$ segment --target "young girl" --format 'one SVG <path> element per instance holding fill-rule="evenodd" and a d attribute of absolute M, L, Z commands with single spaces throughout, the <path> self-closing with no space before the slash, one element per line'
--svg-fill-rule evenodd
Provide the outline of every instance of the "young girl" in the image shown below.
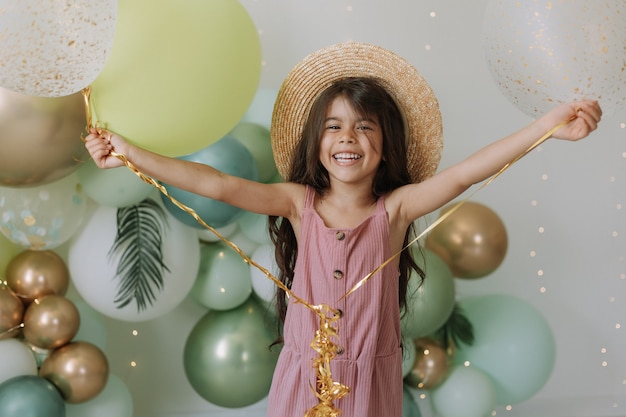
<path fill-rule="evenodd" d="M 208 166 L 161 156 L 129 144 L 120 135 L 92 130 L 85 143 L 97 166 L 107 168 L 123 165 L 110 151 L 122 154 L 142 172 L 165 183 L 254 212 L 270 215 L 270 230 L 282 279 L 295 295 L 313 305 L 325 304 L 339 311 L 339 346 L 332 364 L 333 378 L 351 389 L 349 394 L 334 405 L 347 417 L 400 417 L 402 413 L 402 359 L 399 309 L 404 306 L 409 269 L 417 267 L 406 250 L 350 295 L 343 297 L 360 280 L 403 248 L 410 238 L 414 221 L 450 202 L 469 187 L 488 178 L 524 152 L 553 127 L 563 124 L 551 137 L 574 140 L 583 138 L 596 128 L 602 113 L 596 101 L 583 101 L 561 105 L 519 131 L 480 150 L 462 162 L 435 174 L 441 151 L 441 120 L 435 95 L 414 67 L 397 55 L 373 45 L 349 43 L 330 46 L 307 57 L 292 70 L 279 91 L 272 120 L 272 140 L 276 164 L 286 183 L 263 184 L 227 175 Z M 312 388 L 316 384 L 311 360 L 316 356 L 310 345 L 319 324 L 316 316 L 300 303 L 287 304 L 283 293 L 278 296 L 279 317 L 284 320 L 284 342 L 269 394 L 268 417 L 300 417 L 319 402 Z"/>

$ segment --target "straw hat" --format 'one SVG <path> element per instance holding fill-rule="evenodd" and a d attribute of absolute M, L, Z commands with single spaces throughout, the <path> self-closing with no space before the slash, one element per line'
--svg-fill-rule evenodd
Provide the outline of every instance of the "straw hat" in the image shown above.
<path fill-rule="evenodd" d="M 301 138 L 304 125 L 308 117 L 312 104 L 319 94 L 336 80 L 347 77 L 370 77 L 376 79 L 394 98 L 404 116 L 407 133 L 407 159 L 409 172 L 413 182 L 419 182 L 431 176 L 436 172 L 441 156 L 443 145 L 442 121 L 437 98 L 429 85 L 416 68 L 403 58 L 388 50 L 375 45 L 353 42 L 348 42 L 329 46 L 311 54 L 298 63 L 287 76 L 278 92 L 272 116 L 271 131 L 271 139 L 275 162 L 278 170 L 283 178 L 287 178 L 297 143 Z"/>

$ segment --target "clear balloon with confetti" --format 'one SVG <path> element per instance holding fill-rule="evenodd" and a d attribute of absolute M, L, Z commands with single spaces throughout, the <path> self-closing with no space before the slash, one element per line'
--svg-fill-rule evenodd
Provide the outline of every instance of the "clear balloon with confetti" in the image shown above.
<path fill-rule="evenodd" d="M 500 91 L 522 111 L 533 118 L 542 114 L 559 103 L 585 99 L 597 99 L 603 107 L 605 118 L 626 104 L 626 15 L 626 2 L 622 0 L 592 2 L 580 0 L 558 1 L 543 0 L 520 2 L 500 0 L 489 0 L 484 16 L 483 29 L 483 46 L 490 71 Z"/>
<path fill-rule="evenodd" d="M 88 208 L 88 198 L 82 190 L 75 173 L 51 183 L 39 186 L 14 188 L 8 187 L 0 187 L 0 230 L 5 237 L 24 248 L 40 250 L 52 249 L 68 241 L 80 226 Z"/>

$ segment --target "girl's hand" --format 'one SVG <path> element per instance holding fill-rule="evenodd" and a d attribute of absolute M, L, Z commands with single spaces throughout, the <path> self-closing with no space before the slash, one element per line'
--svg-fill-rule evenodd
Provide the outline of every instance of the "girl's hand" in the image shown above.
<path fill-rule="evenodd" d="M 570 120 L 567 124 L 555 132 L 551 137 L 575 141 L 584 138 L 597 128 L 597 126 L 601 119 L 602 111 L 597 101 L 582 101 L 562 104 L 545 115 L 556 125 L 565 121 Z"/>
<path fill-rule="evenodd" d="M 130 145 L 118 135 L 105 130 L 90 128 L 89 134 L 85 139 L 85 146 L 96 165 L 100 168 L 113 168 L 125 165 L 120 159 L 111 154 L 113 150 L 121 154 L 127 155 Z"/>

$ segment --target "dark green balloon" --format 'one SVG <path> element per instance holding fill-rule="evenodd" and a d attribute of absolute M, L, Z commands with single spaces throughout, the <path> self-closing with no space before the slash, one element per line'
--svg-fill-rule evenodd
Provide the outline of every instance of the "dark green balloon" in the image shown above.
<path fill-rule="evenodd" d="M 421 417 L 421 413 L 419 408 L 411 392 L 405 384 L 403 387 L 403 417 Z"/>
<path fill-rule="evenodd" d="M 0 384 L 0 416 L 5 417 L 65 417 L 65 403 L 58 390 L 51 382 L 44 378 L 32 375 L 24 375 L 11 378 Z"/>
<path fill-rule="evenodd" d="M 252 296 L 248 301 L 235 309 L 223 311 L 210 311 L 198 321 L 187 338 L 184 350 L 184 367 L 187 378 L 196 392 L 209 402 L 219 406 L 231 408 L 241 408 L 255 403 L 267 396 L 278 356 L 278 348 L 269 349 L 269 345 L 276 339 L 275 325 L 268 319 L 267 310 Z"/>

